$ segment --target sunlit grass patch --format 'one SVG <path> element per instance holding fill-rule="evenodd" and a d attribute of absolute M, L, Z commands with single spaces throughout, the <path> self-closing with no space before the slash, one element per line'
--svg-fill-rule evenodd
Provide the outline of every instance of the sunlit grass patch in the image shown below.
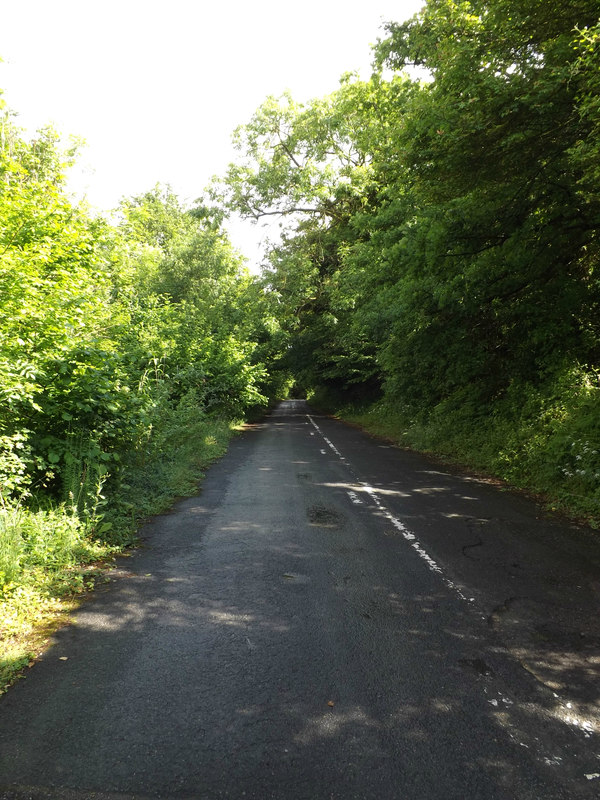
<path fill-rule="evenodd" d="M 78 597 L 92 586 L 96 577 L 102 571 L 93 565 L 108 559 L 114 550 L 112 546 L 95 538 L 87 525 L 72 510 L 63 505 L 43 510 L 31 510 L 20 505 L 4 503 L 0 510 L 0 693 L 9 685 L 43 648 L 50 635 L 76 605 Z"/>
<path fill-rule="evenodd" d="M 55 630 L 67 621 L 69 615 L 77 606 L 84 593 L 93 587 L 98 577 L 105 574 L 105 568 L 100 561 L 93 564 L 76 564 L 49 569 L 38 566 L 22 570 L 17 581 L 3 586 L 0 592 L 0 694 L 16 680 L 25 668 L 41 654 Z M 112 549 L 98 545 L 90 549 L 88 557 L 103 555 L 107 564 Z"/>
<path fill-rule="evenodd" d="M 123 456 L 124 466 L 118 481 L 106 483 L 106 501 L 96 518 L 80 513 L 71 504 L 35 510 L 18 504 L 5 503 L 0 508 L 0 694 L 8 688 L 44 650 L 55 631 L 66 622 L 85 594 L 106 577 L 114 556 L 133 544 L 137 528 L 144 519 L 167 510 L 176 498 L 194 493 L 209 464 L 225 452 L 237 425 L 226 420 L 207 417 L 188 409 L 166 415 L 161 429 L 147 445 L 143 453 L 133 451 Z"/>

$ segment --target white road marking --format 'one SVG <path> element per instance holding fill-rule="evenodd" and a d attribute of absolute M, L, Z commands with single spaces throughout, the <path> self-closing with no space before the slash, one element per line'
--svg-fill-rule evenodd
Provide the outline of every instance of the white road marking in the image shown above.
<path fill-rule="evenodd" d="M 409 541 L 419 556 L 427 565 L 430 570 L 440 575 L 446 585 L 464 601 L 471 604 L 475 598 L 467 598 L 458 586 L 444 574 L 443 570 L 427 552 L 417 539 L 416 535 L 409 530 L 403 522 L 392 514 L 377 495 L 376 489 L 358 478 L 353 468 L 337 447 L 330 440 L 311 416 L 307 415 L 308 420 L 333 452 L 352 474 L 357 485 L 370 497 L 380 514 L 385 517 L 404 538 Z M 351 498 L 352 502 L 357 502 Z"/>
<path fill-rule="evenodd" d="M 471 604 L 475 602 L 475 598 L 467 598 L 458 586 L 444 574 L 443 569 L 439 566 L 418 541 L 415 535 L 397 518 L 388 510 L 377 495 L 377 489 L 360 480 L 352 466 L 335 445 L 331 442 L 311 416 L 307 415 L 308 420 L 339 459 L 347 468 L 351 474 L 357 487 L 363 492 L 369 495 L 380 514 L 390 521 L 393 525 L 412 546 L 431 571 L 436 572 L 447 586 L 465 602 Z M 571 713 L 566 715 L 554 714 L 554 716 L 571 726 L 578 728 L 587 738 L 597 732 L 593 725 L 588 721 L 579 718 Z M 356 492 L 347 490 L 347 494 L 352 502 L 358 505 L 363 503 Z M 559 765 L 562 759 L 556 756 L 551 759 L 545 758 L 545 764 Z M 600 773 L 591 772 L 584 775 L 588 781 L 600 779 Z M 504 707 L 514 705 L 513 701 L 498 693 Z M 496 708 L 500 707 L 497 698 L 486 701 Z M 528 748 L 527 744 L 520 742 L 521 746 Z M 571 704 L 567 703 L 566 708 L 571 709 Z M 487 695 L 487 688 L 483 691 Z M 560 697 L 555 694 L 556 699 Z"/>
<path fill-rule="evenodd" d="M 364 505 L 363 501 L 362 501 L 354 491 L 347 491 L 347 494 L 353 504 L 358 505 Z"/>

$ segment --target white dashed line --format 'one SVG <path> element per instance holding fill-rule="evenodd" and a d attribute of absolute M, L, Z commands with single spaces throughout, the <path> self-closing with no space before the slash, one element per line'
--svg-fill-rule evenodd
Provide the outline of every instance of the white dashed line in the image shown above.
<path fill-rule="evenodd" d="M 348 491 L 347 494 L 353 504 L 358 505 L 362 505 L 364 504 L 362 500 L 360 499 L 356 493 L 352 491 Z"/>
<path fill-rule="evenodd" d="M 475 598 L 468 598 L 455 583 L 446 576 L 443 570 L 427 552 L 417 539 L 415 534 L 410 531 L 403 522 L 393 515 L 385 506 L 377 494 L 377 489 L 359 479 L 353 467 L 332 442 L 326 436 L 311 416 L 307 415 L 309 421 L 341 463 L 348 469 L 359 492 L 367 494 L 376 508 L 379 515 L 385 517 L 412 547 L 430 570 L 438 574 L 446 586 L 465 602 L 471 604 L 475 603 Z M 590 737 L 597 732 L 592 724 L 587 720 L 581 719 L 571 712 L 557 717 L 564 722 L 579 729 L 586 737 Z M 514 702 L 499 692 L 499 699 L 495 698 L 486 701 L 494 707 L 506 711 L 507 707 L 512 706 Z M 356 505 L 366 505 L 355 491 L 347 490 L 347 494 L 351 502 Z M 559 755 L 544 758 L 546 764 L 559 765 L 562 759 Z M 600 779 L 600 772 L 590 772 L 585 774 L 585 778 L 589 781 L 594 781 Z M 571 702 L 560 708 L 571 710 Z M 521 746 L 528 748 L 528 744 L 521 742 Z M 487 688 L 483 691 L 487 694 Z"/>
<path fill-rule="evenodd" d="M 373 487 L 359 479 L 351 465 L 338 449 L 324 433 L 312 417 L 307 415 L 309 421 L 322 438 L 344 466 L 352 473 L 355 482 L 362 492 L 368 494 L 379 513 L 387 519 L 393 526 L 411 545 L 430 570 L 440 575 L 445 584 L 465 602 L 472 603 L 474 599 L 466 597 L 459 587 L 444 574 L 443 570 L 418 541 L 416 535 L 409 530 L 404 523 L 390 512 L 377 495 L 377 490 Z M 364 503 L 355 492 L 347 491 L 350 500 L 357 505 Z M 321 450 L 322 455 L 327 451 Z"/>

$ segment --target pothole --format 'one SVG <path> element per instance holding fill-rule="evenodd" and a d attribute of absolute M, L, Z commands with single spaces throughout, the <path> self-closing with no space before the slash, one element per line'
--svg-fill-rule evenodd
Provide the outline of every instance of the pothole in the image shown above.
<path fill-rule="evenodd" d="M 307 513 L 310 524 L 316 526 L 328 528 L 334 528 L 339 527 L 342 523 L 343 518 L 341 514 L 334 510 L 323 506 L 313 506 L 308 509 Z"/>

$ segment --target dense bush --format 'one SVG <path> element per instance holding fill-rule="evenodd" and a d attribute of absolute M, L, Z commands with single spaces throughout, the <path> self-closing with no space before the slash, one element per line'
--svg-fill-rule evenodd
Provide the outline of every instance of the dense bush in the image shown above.
<path fill-rule="evenodd" d="M 82 206 L 72 204 L 65 191 L 65 173 L 76 152 L 62 150 L 57 135 L 48 128 L 27 142 L 5 113 L 0 140 L 0 532 L 0 630 L 5 658 L 0 660 L 0 682 L 27 661 L 36 646 L 35 620 L 51 620 L 64 606 L 64 599 L 85 590 L 94 576 L 93 563 L 131 543 L 141 518 L 165 509 L 176 496 L 193 490 L 208 463 L 223 452 L 235 421 L 263 406 L 286 384 L 280 374 L 272 380 L 263 363 L 273 351 L 267 298 L 255 279 L 250 276 L 219 226 L 219 213 L 206 208 L 184 208 L 169 189 L 160 187 L 125 201 L 112 221 L 93 216 Z"/>
<path fill-rule="evenodd" d="M 230 422 L 268 402 L 269 377 L 261 359 L 269 354 L 269 336 L 264 337 L 266 301 L 219 226 L 218 216 L 204 208 L 184 209 L 169 189 L 160 187 L 125 201 L 112 222 L 95 216 L 68 200 L 64 177 L 75 151 L 62 151 L 58 136 L 48 128 L 28 142 L 5 114 L 0 149 L 0 591 L 12 595 L 41 569 L 61 573 L 103 549 L 130 542 L 137 518 L 161 508 L 176 494 L 186 490 L 230 435 Z"/>

